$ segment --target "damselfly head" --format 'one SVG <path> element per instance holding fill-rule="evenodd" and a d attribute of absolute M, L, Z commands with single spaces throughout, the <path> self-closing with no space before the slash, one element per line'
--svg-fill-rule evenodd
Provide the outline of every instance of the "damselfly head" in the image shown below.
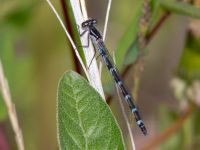
<path fill-rule="evenodd" d="M 97 20 L 93 19 L 89 19 L 85 21 L 82 23 L 82 28 L 84 28 L 94 26 L 97 24 Z"/>

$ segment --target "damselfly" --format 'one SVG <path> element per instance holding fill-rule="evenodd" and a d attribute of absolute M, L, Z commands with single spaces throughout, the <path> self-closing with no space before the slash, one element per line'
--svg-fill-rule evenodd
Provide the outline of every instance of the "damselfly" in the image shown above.
<path fill-rule="evenodd" d="M 83 22 L 82 25 L 83 33 L 80 35 L 82 35 L 88 31 L 89 35 L 91 38 L 94 44 L 97 48 L 107 67 L 114 79 L 116 83 L 128 105 L 132 113 L 134 114 L 137 125 L 138 125 L 145 136 L 147 133 L 147 131 L 143 121 L 141 118 L 139 113 L 138 110 L 133 102 L 133 99 L 124 85 L 123 81 L 122 81 L 120 76 L 112 61 L 109 56 L 108 52 L 103 41 L 102 37 L 100 33 L 95 26 L 96 26 L 97 22 L 95 19 L 90 19 L 88 20 Z"/>

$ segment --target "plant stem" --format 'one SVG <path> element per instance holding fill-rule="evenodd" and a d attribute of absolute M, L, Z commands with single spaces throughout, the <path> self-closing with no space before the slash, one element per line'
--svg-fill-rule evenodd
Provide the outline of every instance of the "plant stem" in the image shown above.
<path fill-rule="evenodd" d="M 89 44 L 89 47 L 83 47 L 83 51 L 84 53 L 87 66 L 87 68 L 88 68 L 90 64 L 90 70 L 89 68 L 88 71 L 89 77 L 89 81 L 91 85 L 92 86 L 98 91 L 104 100 L 105 100 L 105 96 L 103 90 L 101 81 L 100 76 L 100 75 L 96 61 L 96 59 L 94 59 L 93 60 L 94 52 L 94 48 L 92 44 L 91 44 Z M 70 0 L 71 5 L 74 16 L 76 23 L 76 24 L 80 26 L 84 20 L 85 21 L 88 18 L 86 9 L 85 2 L 84 0 Z M 87 36 L 83 36 L 82 38 L 81 36 L 81 41 L 82 45 L 86 45 L 84 44 L 88 42 L 88 39 Z M 91 43 L 91 40 L 89 40 L 90 43 Z M 92 60 L 93 58 L 92 64 L 91 62 L 91 61 Z"/>
<path fill-rule="evenodd" d="M 63 22 L 58 13 L 51 2 L 49 1 L 51 0 L 46 0 L 54 14 L 55 14 L 63 29 L 73 48 L 76 55 L 81 65 L 88 80 L 89 80 L 89 75 L 85 66 L 80 56 L 76 46 L 73 40 L 72 39 L 72 38 L 65 26 Z"/>
<path fill-rule="evenodd" d="M 128 131 L 131 143 L 131 150 L 136 150 L 135 145 L 134 139 L 133 136 L 132 129 L 130 125 L 128 117 L 127 117 L 125 109 L 123 105 L 122 100 L 120 96 L 120 93 L 118 88 L 116 84 L 116 86 L 118 97 L 121 99 L 119 101 L 121 108 L 124 119 L 125 119 Z M 125 137 L 124 139 L 126 139 Z"/>
<path fill-rule="evenodd" d="M 162 15 L 162 16 L 153 28 L 146 36 L 146 45 L 148 45 L 149 44 L 151 40 L 160 28 L 166 20 L 170 15 L 172 13 L 167 12 L 166 13 Z"/>
<path fill-rule="evenodd" d="M 112 6 L 112 0 L 109 0 L 108 3 L 106 14 L 104 27 L 103 36 L 103 41 L 105 41 L 105 39 L 107 31 L 107 27 L 110 14 L 111 4 Z"/>
<path fill-rule="evenodd" d="M 60 0 L 63 12 L 64 19 L 65 21 L 66 27 L 71 36 L 73 40 L 75 40 L 72 29 L 72 25 L 70 24 L 69 13 L 68 13 L 65 0 Z M 78 58 L 76 56 L 75 52 L 72 50 L 74 63 L 75 64 L 75 68 L 78 73 L 81 74 L 81 70 L 80 66 L 78 62 Z M 72 49 L 74 48 L 70 45 L 71 49 Z"/>
<path fill-rule="evenodd" d="M 15 139 L 19 150 L 23 150 L 25 149 L 24 147 L 24 143 L 21 129 L 19 125 L 16 111 L 14 103 L 12 103 L 10 91 L 7 80 L 6 79 L 4 75 L 2 63 L 1 65 L 1 59 L 0 62 L 0 88 L 3 98 L 4 101 L 6 105 L 8 113 L 13 130 L 15 134 Z"/>
<path fill-rule="evenodd" d="M 166 12 L 159 20 L 149 33 L 148 33 L 145 38 L 146 40 L 146 44 L 145 42 L 144 48 L 149 44 L 151 40 L 155 35 L 160 28 L 170 15 L 172 13 Z M 131 64 L 126 66 L 123 70 L 121 74 L 122 74 L 122 77 L 125 78 L 128 72 L 132 66 L 136 64 L 135 62 L 135 64 Z"/>
<path fill-rule="evenodd" d="M 190 106 L 189 106 L 185 112 L 175 121 L 177 122 L 175 122 L 165 130 L 157 136 L 154 138 L 148 143 L 143 147 L 139 150 L 149 150 L 154 149 L 169 138 L 171 136 L 179 130 L 186 120 L 190 117 L 194 110 L 195 109 Z"/>

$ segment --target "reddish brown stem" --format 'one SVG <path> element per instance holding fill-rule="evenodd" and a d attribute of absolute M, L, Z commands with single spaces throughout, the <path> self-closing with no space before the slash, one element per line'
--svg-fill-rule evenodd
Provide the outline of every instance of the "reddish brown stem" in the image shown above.
<path fill-rule="evenodd" d="M 170 13 L 166 12 L 159 20 L 149 33 L 150 34 L 147 34 L 146 38 L 146 42 L 145 46 L 148 45 L 151 40 L 163 24 L 170 15 Z M 128 73 L 128 72 L 133 65 L 134 64 L 129 64 L 131 65 L 127 65 L 123 70 L 121 74 L 122 78 L 125 78 Z M 107 98 L 107 102 L 109 105 L 112 99 L 112 95 L 108 95 Z"/>
<path fill-rule="evenodd" d="M 168 13 L 167 11 L 159 20 L 149 33 L 145 38 L 146 40 L 145 47 L 149 44 L 151 40 L 163 24 L 170 15 L 169 11 Z M 126 76 L 128 72 L 132 66 L 133 64 L 126 66 L 124 70 L 122 72 L 122 76 L 123 78 L 126 77 Z"/>
<path fill-rule="evenodd" d="M 162 16 L 153 28 L 147 35 L 146 38 L 146 46 L 148 44 L 157 32 L 160 28 L 162 25 L 170 15 L 172 13 L 167 12 L 163 15 Z"/>
<path fill-rule="evenodd" d="M 65 0 L 60 0 L 63 12 L 63 14 L 65 22 L 66 27 L 71 36 L 73 40 L 75 39 L 73 33 L 72 29 L 72 25 L 70 23 L 70 19 L 69 14 L 67 10 L 67 6 Z M 79 62 L 73 49 L 71 45 L 70 46 L 71 50 L 72 49 L 74 61 L 76 71 L 79 73 L 81 73 L 81 69 L 79 63 Z"/>
<path fill-rule="evenodd" d="M 170 126 L 165 130 L 153 139 L 143 147 L 139 150 L 149 150 L 154 149 L 169 138 L 170 137 L 180 129 L 184 123 L 191 115 L 193 111 L 193 108 L 190 107 L 183 113 L 184 114 L 179 117 L 177 121 Z"/>

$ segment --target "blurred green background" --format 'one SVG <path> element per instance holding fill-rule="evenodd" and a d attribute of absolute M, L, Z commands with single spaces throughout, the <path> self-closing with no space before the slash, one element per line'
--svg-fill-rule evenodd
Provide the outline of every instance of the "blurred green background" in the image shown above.
<path fill-rule="evenodd" d="M 59 79 L 64 72 L 75 68 L 74 58 L 68 41 L 58 21 L 53 13 L 50 9 L 46 1 L 34 0 L 0 0 L 0 58 L 2 62 L 6 76 L 8 80 L 12 96 L 12 99 L 15 104 L 24 138 L 25 146 L 26 150 L 58 150 L 56 130 L 56 98 L 57 86 Z M 144 70 L 141 77 L 141 83 L 139 89 L 139 93 L 138 104 L 143 116 L 149 132 L 148 136 L 144 137 L 137 128 L 133 129 L 135 143 L 137 148 L 141 149 L 145 143 L 149 143 L 172 124 L 178 120 L 181 115 L 190 106 L 194 109 L 185 122 L 181 125 L 179 130 L 172 131 L 175 132 L 161 144 L 160 149 L 168 149 L 172 150 L 185 149 L 191 149 L 196 150 L 200 149 L 200 119 L 198 107 L 200 102 L 200 87 L 199 83 L 200 67 L 200 34 L 195 35 L 200 29 L 193 30 L 195 25 L 200 25 L 188 17 L 172 14 L 166 21 L 147 47 L 147 51 L 144 57 L 145 61 Z M 125 1 L 115 0 L 112 5 L 106 41 L 107 47 L 111 50 L 116 50 L 134 15 L 137 4 L 137 0 L 127 0 Z M 9 149 L 17 149 L 14 138 L 14 136 L 2 98 L 0 96 L 0 143 Z M 96 18 L 98 21 L 98 27 L 103 33 L 103 28 L 106 10 L 107 0 L 96 1 L 92 0 L 87 0 L 88 13 L 90 18 Z M 126 128 L 123 121 L 118 103 L 114 98 L 110 105 L 117 117 L 122 128 Z M 63 13 L 60 1 L 52 0 L 52 2 L 62 16 Z M 128 81 L 133 81 L 132 70 L 126 79 L 128 86 L 133 87 L 135 86 Z"/>

